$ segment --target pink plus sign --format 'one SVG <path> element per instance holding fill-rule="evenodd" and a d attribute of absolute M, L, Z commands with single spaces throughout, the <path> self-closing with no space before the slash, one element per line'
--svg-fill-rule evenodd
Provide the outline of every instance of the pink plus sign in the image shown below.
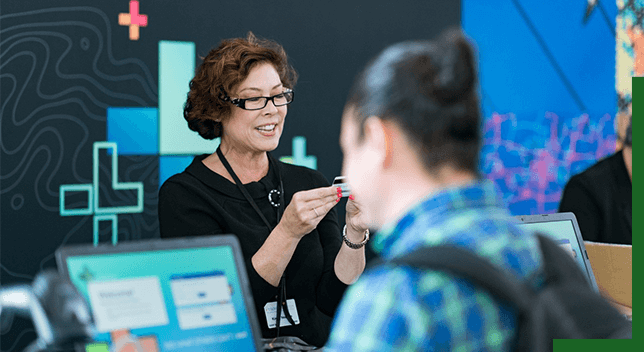
<path fill-rule="evenodd" d="M 119 13 L 119 25 L 125 26 L 129 26 L 129 36 L 131 40 L 139 40 L 139 27 L 147 27 L 147 15 L 143 15 L 139 14 L 139 1 L 135 0 L 131 0 L 129 3 L 129 13 Z"/>

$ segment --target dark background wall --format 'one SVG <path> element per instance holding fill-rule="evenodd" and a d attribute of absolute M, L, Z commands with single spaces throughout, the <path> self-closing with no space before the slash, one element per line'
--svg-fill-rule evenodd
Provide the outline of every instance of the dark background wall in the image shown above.
<path fill-rule="evenodd" d="M 1 285 L 30 281 L 39 270 L 55 266 L 54 250 L 67 243 L 92 243 L 93 215 L 60 216 L 60 185 L 92 184 L 92 143 L 107 140 L 107 109 L 111 107 L 159 107 L 158 45 L 160 41 L 194 41 L 197 56 L 203 56 L 223 38 L 245 36 L 248 31 L 277 41 L 284 46 L 300 76 L 295 103 L 290 106 L 286 127 L 275 156 L 292 155 L 291 141 L 294 136 L 306 136 L 308 154 L 317 156 L 317 168 L 330 180 L 340 172 L 342 157 L 338 143 L 341 113 L 347 93 L 356 73 L 385 46 L 403 40 L 432 38 L 447 26 L 460 24 L 460 1 L 280 1 L 140 0 L 140 13 L 148 16 L 147 27 L 140 28 L 140 39 L 129 40 L 127 27 L 118 25 L 118 14 L 128 12 L 128 0 L 35 0 L 25 1 L 3 0 L 0 6 L 0 249 Z M 118 155 L 118 181 L 143 183 L 143 212 L 118 215 L 118 241 L 124 241 L 159 237 L 156 211 L 160 156 L 153 153 Z M 132 191 L 114 191 L 111 186 L 111 154 L 98 154 L 100 180 L 98 195 L 102 206 L 128 206 L 137 203 L 137 193 Z M 17 320 L 12 327 L 2 332 L 1 351 L 18 351 L 36 336 L 28 321 Z M 86 208 L 88 192 L 72 193 L 64 199 L 66 209 Z M 99 241 L 109 242 L 112 234 L 109 223 L 99 223 Z"/>

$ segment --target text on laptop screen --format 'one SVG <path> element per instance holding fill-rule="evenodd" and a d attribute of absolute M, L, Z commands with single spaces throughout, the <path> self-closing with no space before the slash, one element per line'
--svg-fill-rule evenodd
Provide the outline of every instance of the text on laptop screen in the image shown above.
<path fill-rule="evenodd" d="M 67 257 L 67 263 L 70 279 L 90 305 L 96 325 L 95 343 L 87 347 L 87 352 L 107 352 L 132 342 L 143 351 L 254 351 L 255 347 L 232 251 L 227 245 L 218 247 L 165 250 Z"/>
<path fill-rule="evenodd" d="M 568 251 L 580 267 L 584 273 L 588 273 L 582 256 L 583 254 L 580 247 L 575 230 L 571 220 L 560 220 L 558 221 L 539 222 L 531 223 L 519 223 L 523 228 L 532 233 L 537 232 L 547 235 L 554 239 L 560 246 Z"/>

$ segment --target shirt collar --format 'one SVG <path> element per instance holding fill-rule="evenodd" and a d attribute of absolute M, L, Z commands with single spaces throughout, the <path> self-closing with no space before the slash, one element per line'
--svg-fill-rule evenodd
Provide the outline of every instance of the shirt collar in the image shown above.
<path fill-rule="evenodd" d="M 408 234 L 417 232 L 439 226 L 448 214 L 459 210 L 488 207 L 503 207 L 503 203 L 499 198 L 493 183 L 486 180 L 479 180 L 462 186 L 446 188 L 436 193 L 432 193 L 424 197 L 407 211 L 403 216 L 383 226 L 377 233 L 371 245 L 375 252 L 386 258 L 395 254 L 390 251 L 397 242 Z M 441 238 L 435 238 L 433 242 L 439 242 Z M 440 237 L 440 230 L 434 233 Z"/>

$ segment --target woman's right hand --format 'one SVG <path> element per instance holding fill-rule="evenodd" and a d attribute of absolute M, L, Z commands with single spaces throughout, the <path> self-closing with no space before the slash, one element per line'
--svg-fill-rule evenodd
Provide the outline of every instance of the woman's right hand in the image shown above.
<path fill-rule="evenodd" d="M 341 198 L 341 193 L 338 187 L 332 186 L 297 192 L 293 196 L 291 201 L 287 207 L 278 226 L 287 234 L 299 240 L 307 234 L 314 230 L 327 213 L 338 203 Z"/>

